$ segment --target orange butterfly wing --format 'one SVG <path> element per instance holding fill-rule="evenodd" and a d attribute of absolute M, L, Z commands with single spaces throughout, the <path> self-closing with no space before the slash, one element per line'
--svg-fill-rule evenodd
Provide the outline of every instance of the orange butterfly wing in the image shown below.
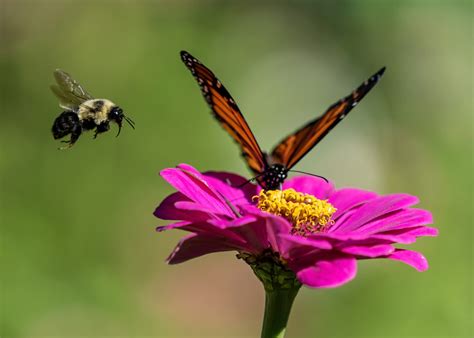
<path fill-rule="evenodd" d="M 374 87 L 385 71 L 385 66 L 366 81 L 362 84 L 349 95 L 330 106 L 324 114 L 316 119 L 310 122 L 294 133 L 282 140 L 273 150 L 270 157 L 270 164 L 277 163 L 282 164 L 289 170 L 314 147 L 333 127 L 337 125 L 368 92 Z"/>
<path fill-rule="evenodd" d="M 216 118 L 223 127 L 240 146 L 242 154 L 251 170 L 256 174 L 261 174 L 267 166 L 261 149 L 243 116 L 235 102 L 227 90 L 211 71 L 190 54 L 185 51 L 181 51 L 181 57 L 183 62 L 192 73 L 201 88 L 201 92 Z"/>

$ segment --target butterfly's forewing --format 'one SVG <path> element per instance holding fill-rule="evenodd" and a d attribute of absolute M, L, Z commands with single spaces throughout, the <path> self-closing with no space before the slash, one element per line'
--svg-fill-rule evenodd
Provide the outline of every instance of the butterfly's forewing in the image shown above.
<path fill-rule="evenodd" d="M 338 124 L 375 85 L 385 71 L 385 66 L 362 84 L 349 95 L 330 106 L 324 114 L 318 118 L 310 122 L 294 133 L 288 136 L 279 143 L 274 149 L 271 154 L 271 162 L 283 164 L 289 170 L 316 145 L 334 126 Z"/>
<path fill-rule="evenodd" d="M 243 116 L 235 102 L 229 93 L 213 73 L 198 60 L 188 53 L 182 50 L 181 55 L 182 60 L 197 81 L 201 88 L 202 94 L 212 110 L 214 115 L 223 127 L 241 147 L 242 154 L 251 170 L 256 174 L 262 173 L 266 167 L 261 149 Z"/>

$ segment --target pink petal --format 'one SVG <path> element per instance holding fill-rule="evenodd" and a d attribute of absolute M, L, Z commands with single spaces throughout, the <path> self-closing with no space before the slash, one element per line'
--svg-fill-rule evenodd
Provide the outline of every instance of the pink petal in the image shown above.
<path fill-rule="evenodd" d="M 352 280 L 355 276 L 357 271 L 357 264 L 355 258 L 348 256 L 336 256 L 316 260 L 315 265 L 299 270 L 297 273 L 297 277 L 300 282 L 310 287 L 317 288 L 328 288 L 337 287 Z"/>
<path fill-rule="evenodd" d="M 425 257 L 421 254 L 417 252 L 413 251 L 406 250 L 400 249 L 395 250 L 397 251 L 386 257 L 390 259 L 398 260 L 407 264 L 413 267 L 417 270 L 421 272 L 428 269 L 428 263 Z"/>
<path fill-rule="evenodd" d="M 373 245 L 378 242 L 380 244 L 394 243 L 409 244 L 415 242 L 417 237 L 424 236 L 437 236 L 438 230 L 435 228 L 424 226 L 419 226 L 410 228 L 402 229 L 381 233 L 374 234 L 360 233 L 357 230 L 353 232 L 345 233 L 334 232 L 313 234 L 313 235 L 307 237 L 311 239 L 328 240 L 335 245 L 339 243 L 345 244 L 345 243 L 361 245 Z"/>
<path fill-rule="evenodd" d="M 329 232 L 325 233 L 316 233 L 309 236 L 307 237 L 311 239 L 316 239 L 331 240 L 331 242 L 336 241 L 334 242 L 348 241 L 352 240 L 354 241 L 363 240 L 371 238 L 371 236 L 369 235 L 364 234 L 360 234 L 356 232 L 348 233 Z"/>
<path fill-rule="evenodd" d="M 311 238 L 299 236 L 288 234 L 281 234 L 280 237 L 297 245 L 302 246 L 310 246 L 314 248 L 326 250 L 329 250 L 333 248 L 331 244 L 327 239 L 321 238 Z"/>
<path fill-rule="evenodd" d="M 328 233 L 338 233 L 340 226 L 343 226 L 347 220 L 351 218 L 354 213 L 360 208 L 360 204 L 359 206 L 355 206 L 351 209 L 347 210 L 345 213 L 339 214 L 338 213 L 339 210 L 335 213 L 332 218 L 335 223 L 328 229 Z"/>
<path fill-rule="evenodd" d="M 262 211 L 258 211 L 254 214 L 249 214 L 232 222 L 232 228 L 230 225 L 226 225 L 226 229 L 231 230 L 235 236 L 236 235 L 243 239 L 245 244 L 242 246 L 244 250 L 249 253 L 259 254 L 264 250 L 271 248 L 275 252 L 281 252 L 280 243 L 277 237 L 279 233 L 287 233 L 290 231 L 291 227 L 287 221 L 281 217 L 270 215 L 265 215 L 268 217 L 262 217 Z M 241 226 L 236 226 L 239 220 L 244 218 L 251 219 Z M 216 224 L 221 223 L 229 224 L 229 222 L 225 220 L 214 220 L 210 222 Z"/>
<path fill-rule="evenodd" d="M 194 202 L 186 201 L 179 201 L 175 203 L 175 206 L 177 210 L 182 210 L 188 212 L 188 211 L 192 213 L 196 211 L 199 215 L 199 212 L 204 215 L 207 215 L 206 219 L 213 219 L 218 218 L 214 215 L 215 211 L 214 206 L 208 205 L 199 204 Z M 237 217 L 235 214 L 234 218 Z"/>
<path fill-rule="evenodd" d="M 419 226 L 427 224 L 431 224 L 433 220 L 431 213 L 425 210 L 417 209 L 404 209 L 393 213 L 389 215 L 383 216 L 369 222 L 364 225 L 357 230 L 363 233 L 375 233 L 382 232 L 399 229 L 410 228 L 415 226 Z"/>
<path fill-rule="evenodd" d="M 388 244 L 379 244 L 377 245 L 368 246 L 360 245 L 352 245 L 346 246 L 340 249 L 340 251 L 351 255 L 367 257 L 371 258 L 389 255 L 396 249 Z"/>
<path fill-rule="evenodd" d="M 304 237 L 281 233 L 279 234 L 280 244 L 280 255 L 292 266 L 301 267 L 305 268 L 313 264 L 316 257 L 331 250 L 332 246 L 330 242 L 326 240 L 317 240 L 309 239 Z"/>
<path fill-rule="evenodd" d="M 433 237 L 438 235 L 438 229 L 432 227 L 422 226 L 418 226 L 420 227 L 415 227 L 407 229 L 401 229 L 396 231 L 392 231 L 371 235 L 370 238 L 384 240 L 389 241 L 394 243 L 409 244 L 414 243 L 417 237 L 426 236 Z"/>
<path fill-rule="evenodd" d="M 224 172 L 205 172 L 204 176 L 207 182 L 228 199 L 232 203 L 236 205 L 247 204 L 252 204 L 252 198 L 258 194 L 258 186 L 248 182 L 248 180 L 238 175 Z"/>
<path fill-rule="evenodd" d="M 421 225 L 423 226 L 415 226 L 411 228 L 405 228 L 393 230 L 381 233 L 379 234 L 383 235 L 385 234 L 389 235 L 408 234 L 418 237 L 425 236 L 434 237 L 438 235 L 439 232 L 437 228 Z"/>
<path fill-rule="evenodd" d="M 188 164 L 184 163 L 180 163 L 182 164 L 177 165 L 177 168 L 191 173 L 195 176 L 202 180 L 203 180 L 202 175 L 203 174 L 192 166 Z"/>
<path fill-rule="evenodd" d="M 155 230 L 158 232 L 162 232 L 166 230 L 179 229 L 187 225 L 191 224 L 193 224 L 188 221 L 181 221 L 183 222 L 178 222 L 162 226 L 157 226 Z"/>
<path fill-rule="evenodd" d="M 256 221 L 240 228 L 232 229 L 241 237 L 246 239 L 248 248 L 247 251 L 251 253 L 260 253 L 264 250 L 270 248 L 275 252 L 282 252 L 281 244 L 277 234 L 284 233 L 289 233 L 291 226 L 286 220 L 280 217 L 264 213 L 258 210 L 253 214 L 248 214 L 247 217 L 252 216 L 256 217 Z"/>
<path fill-rule="evenodd" d="M 160 174 L 163 178 L 184 195 L 191 200 L 202 205 L 211 207 L 214 213 L 231 217 L 235 217 L 233 211 L 219 193 L 218 193 L 204 181 L 192 172 L 190 171 L 184 171 L 181 169 L 163 169 Z"/>
<path fill-rule="evenodd" d="M 238 233 L 238 228 L 246 226 L 251 223 L 256 221 L 251 217 L 242 217 L 234 220 L 226 221 L 212 220 L 204 222 L 195 222 L 191 223 L 187 222 L 186 224 L 181 225 L 179 229 L 182 230 L 192 232 L 202 236 L 216 237 L 223 238 L 225 242 L 231 241 L 237 246 L 242 248 L 246 248 L 247 239 Z"/>
<path fill-rule="evenodd" d="M 285 234 L 291 232 L 291 226 L 289 222 L 285 219 L 279 216 L 269 215 L 271 217 L 266 217 L 266 227 L 267 239 L 272 249 L 277 252 L 282 252 L 285 250 L 281 246 L 282 244 L 279 235 L 283 233 Z"/>
<path fill-rule="evenodd" d="M 437 228 L 425 226 L 422 226 L 411 231 L 409 233 L 417 237 L 425 236 L 430 237 L 435 237 L 439 235 L 439 231 Z"/>
<path fill-rule="evenodd" d="M 400 209 L 406 208 L 418 202 L 419 201 L 417 197 L 405 194 L 395 194 L 389 195 L 381 196 L 368 202 L 356 210 L 356 212 L 349 218 L 345 220 L 343 224 L 338 223 L 338 232 L 342 231 L 344 232 L 353 231 L 370 221 L 387 214 Z"/>
<path fill-rule="evenodd" d="M 334 186 L 332 183 L 328 183 L 324 180 L 320 178 L 313 177 L 307 176 L 299 176 L 286 180 L 283 185 L 283 189 L 287 189 L 292 188 L 297 191 L 303 193 L 310 194 L 320 199 L 327 199 L 334 190 Z"/>
<path fill-rule="evenodd" d="M 194 233 L 201 236 L 206 236 L 214 238 L 221 238 L 225 242 L 232 242 L 235 247 L 243 248 L 248 251 L 248 247 L 246 238 L 239 235 L 239 233 L 234 229 L 245 226 L 250 223 L 256 220 L 252 217 L 244 217 L 224 222 L 220 222 L 219 220 L 214 220 L 202 222 L 180 222 L 169 225 L 156 227 L 157 232 L 173 229 L 177 229 Z"/>
<path fill-rule="evenodd" d="M 380 234 L 377 234 L 370 236 L 370 238 L 378 240 L 386 241 L 388 242 L 402 244 L 410 244 L 415 243 L 417 238 L 416 237 L 409 234 L 389 235 Z"/>
<path fill-rule="evenodd" d="M 200 236 L 196 234 L 191 234 L 182 239 L 175 248 L 166 261 L 170 264 L 176 264 L 211 253 L 218 252 L 230 251 L 238 249 L 230 243 L 228 243 L 220 238 L 214 238 L 206 236 Z"/>
<path fill-rule="evenodd" d="M 345 188 L 336 191 L 329 197 L 329 201 L 333 206 L 337 208 L 337 212 L 333 215 L 333 219 L 336 220 L 342 215 L 348 211 L 353 208 L 361 205 L 377 197 L 377 194 L 373 192 L 351 188 Z"/>
<path fill-rule="evenodd" d="M 159 218 L 166 220 L 205 220 L 209 216 L 198 212 L 193 212 L 183 211 L 176 208 L 175 203 L 179 201 L 189 201 L 189 199 L 179 192 L 177 192 L 172 194 L 165 198 L 155 210 L 154 215 Z"/>
<path fill-rule="evenodd" d="M 258 221 L 259 221 L 259 219 L 253 215 L 246 215 L 241 217 L 230 220 L 224 219 L 219 219 L 209 220 L 209 223 L 214 225 L 222 229 L 229 229 L 236 230 L 232 228 L 241 227 L 244 225 Z"/>

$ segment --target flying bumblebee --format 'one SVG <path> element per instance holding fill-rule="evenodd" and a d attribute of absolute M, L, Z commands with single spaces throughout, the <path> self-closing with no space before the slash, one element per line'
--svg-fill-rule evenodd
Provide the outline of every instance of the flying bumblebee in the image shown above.
<path fill-rule="evenodd" d="M 95 99 L 76 81 L 67 73 L 59 69 L 54 71 L 54 76 L 57 84 L 51 85 L 52 92 L 59 98 L 59 105 L 64 111 L 56 118 L 52 127 L 52 132 L 55 139 L 60 139 L 70 134 L 70 141 L 61 141 L 68 145 L 59 149 L 66 149 L 72 147 L 78 139 L 82 132 L 95 129 L 94 139 L 100 134 L 109 130 L 111 121 L 116 122 L 119 128 L 117 136 L 120 134 L 123 118 L 134 130 L 134 121 L 125 116 L 122 109 L 108 99 Z"/>

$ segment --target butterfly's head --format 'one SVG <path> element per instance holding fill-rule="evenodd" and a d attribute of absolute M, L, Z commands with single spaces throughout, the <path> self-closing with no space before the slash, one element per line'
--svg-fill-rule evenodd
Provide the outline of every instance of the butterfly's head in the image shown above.
<path fill-rule="evenodd" d="M 262 182 L 265 190 L 273 190 L 280 189 L 282 184 L 287 177 L 288 169 L 284 165 L 280 164 L 274 164 L 267 168 L 262 178 Z"/>

